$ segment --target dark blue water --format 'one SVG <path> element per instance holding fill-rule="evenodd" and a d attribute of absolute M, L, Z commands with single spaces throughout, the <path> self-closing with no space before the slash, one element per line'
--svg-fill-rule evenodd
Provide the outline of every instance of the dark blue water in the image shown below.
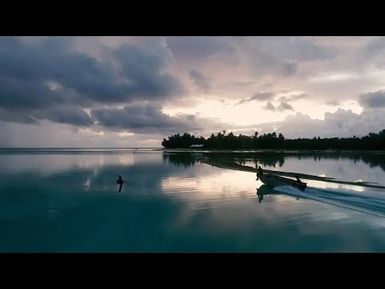
<path fill-rule="evenodd" d="M 309 187 L 303 192 L 290 187 L 279 187 L 274 190 L 262 188 L 263 199 L 258 198 L 255 191 L 262 185 L 252 173 L 217 168 L 201 162 L 202 156 L 211 157 L 209 153 L 166 153 L 154 150 L 49 150 L 1 150 L 0 158 L 0 252 L 385 252 L 385 190 L 309 181 Z M 264 153 L 253 153 L 215 154 L 216 158 L 235 159 L 247 165 L 261 164 L 263 167 L 286 171 L 296 171 L 310 174 L 330 176 L 345 180 L 358 180 L 385 183 L 385 159 L 383 154 L 337 153 L 324 154 Z M 119 194 L 116 180 L 119 173 L 126 182 Z"/>

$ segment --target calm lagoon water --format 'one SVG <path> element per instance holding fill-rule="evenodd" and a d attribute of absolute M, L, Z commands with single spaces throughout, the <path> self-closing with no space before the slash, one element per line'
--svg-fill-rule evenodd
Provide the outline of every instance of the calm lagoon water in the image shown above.
<path fill-rule="evenodd" d="M 324 153 L 232 152 L 166 152 L 148 149 L 40 150 L 14 150 L 0 149 L 0 252 L 385 252 L 385 190 L 313 181 L 307 181 L 308 187 L 304 192 L 288 187 L 279 187 L 274 190 L 266 189 L 253 173 L 217 168 L 201 161 L 206 158 L 237 161 L 250 166 L 260 165 L 265 168 L 286 171 L 293 171 L 316 175 L 324 175 L 350 181 L 360 180 L 385 184 L 385 154 L 337 152 Z M 116 180 L 119 173 L 126 182 L 119 194 Z M 263 193 L 263 200 L 256 193 L 259 187 Z"/>

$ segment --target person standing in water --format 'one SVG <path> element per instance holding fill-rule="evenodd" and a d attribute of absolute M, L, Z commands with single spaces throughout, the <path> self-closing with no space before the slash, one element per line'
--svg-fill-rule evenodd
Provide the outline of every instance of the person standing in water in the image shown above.
<path fill-rule="evenodd" d="M 257 180 L 259 180 L 259 176 L 263 175 L 263 170 L 260 165 L 257 170 Z"/>
<path fill-rule="evenodd" d="M 120 174 L 119 177 L 117 181 L 116 182 L 118 185 L 119 183 L 119 192 L 121 192 L 122 186 L 124 182 Z"/>

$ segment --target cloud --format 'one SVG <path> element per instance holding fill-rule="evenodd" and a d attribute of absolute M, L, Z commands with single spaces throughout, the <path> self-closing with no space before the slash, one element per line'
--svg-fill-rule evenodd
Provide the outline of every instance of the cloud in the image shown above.
<path fill-rule="evenodd" d="M 278 92 L 280 93 L 270 92 L 259 92 L 255 94 L 251 97 L 242 99 L 237 103 L 238 105 L 244 103 L 256 100 L 259 101 L 263 101 L 267 100 L 271 101 L 277 98 L 277 96 L 283 93 L 285 95 L 283 96 L 282 96 L 278 99 L 281 103 L 280 107 L 284 110 L 284 108 L 289 109 L 293 109 L 288 107 L 291 106 L 286 102 L 291 101 L 293 101 L 305 98 L 309 95 L 308 94 L 303 92 L 289 91 L 285 90 L 283 91 Z M 269 105 L 269 103 L 265 106 L 270 110 L 274 110 L 274 106 L 270 103 Z"/>
<path fill-rule="evenodd" d="M 296 74 L 299 65 L 306 62 L 317 61 L 323 61 L 329 59 L 333 59 L 336 55 L 332 49 L 318 44 L 310 38 L 304 37 L 241 37 L 237 39 L 236 44 L 240 56 L 244 63 L 250 67 L 256 74 L 261 75 L 274 74 L 287 77 Z"/>
<path fill-rule="evenodd" d="M 261 101 L 270 100 L 274 98 L 275 96 L 276 95 L 272 92 L 258 92 L 251 97 L 240 100 L 237 104 L 241 104 L 243 103 L 252 101 L 256 100 Z"/>
<path fill-rule="evenodd" d="M 283 65 L 283 74 L 289 76 L 293 75 L 297 72 L 298 64 L 293 62 L 285 62 Z"/>
<path fill-rule="evenodd" d="M 76 126 L 90 126 L 93 124 L 93 120 L 90 117 L 81 107 L 66 106 L 56 107 L 49 110 L 44 110 L 40 113 L 36 113 L 36 119 L 44 119 L 49 120 L 53 122 L 66 124 L 70 124 Z"/>
<path fill-rule="evenodd" d="M 6 110 L 0 107 L 0 121 L 9 122 L 15 122 L 27 124 L 31 124 L 37 122 L 37 119 L 30 114 L 23 111 L 22 112 L 18 112 Z"/>
<path fill-rule="evenodd" d="M 134 104 L 120 109 L 118 108 L 108 108 L 92 110 L 91 113 L 92 117 L 98 122 L 98 125 L 113 129 L 126 129 L 134 132 L 149 133 L 157 132 L 158 133 L 175 133 L 183 131 L 194 131 L 203 129 L 204 125 L 209 126 L 211 121 L 207 120 L 201 120 L 193 115 L 184 115 L 170 116 L 160 111 L 159 108 L 151 104 Z"/>
<path fill-rule="evenodd" d="M 190 78 L 194 81 L 195 85 L 202 90 L 202 91 L 207 93 L 210 89 L 210 84 L 208 78 L 207 78 L 201 73 L 197 70 L 195 69 L 191 69 L 189 72 L 189 74 Z"/>
<path fill-rule="evenodd" d="M 25 124 L 32 123 L 37 123 L 42 120 L 49 120 L 53 122 L 73 125 L 76 126 L 89 126 L 93 125 L 93 122 L 89 115 L 84 111 L 84 109 L 78 106 L 64 105 L 61 105 L 47 109 L 24 109 L 16 111 L 11 111 L 0 108 L 0 120 L 3 121 L 23 123 Z"/>
<path fill-rule="evenodd" d="M 128 96 L 142 99 L 144 98 L 151 100 L 161 97 L 174 96 L 182 93 L 183 89 L 178 80 L 170 74 L 164 71 L 167 67 L 169 63 L 169 58 L 168 51 L 161 53 L 159 52 L 155 53 L 146 49 L 141 49 L 135 46 L 123 45 L 117 49 L 115 56 L 117 60 L 122 64 L 122 68 L 124 80 L 129 82 Z"/>
<path fill-rule="evenodd" d="M 281 111 L 290 110 L 294 110 L 292 106 L 289 103 L 285 102 L 282 101 L 278 107 L 278 110 Z"/>
<path fill-rule="evenodd" d="M 368 57 L 373 58 L 371 57 L 382 56 L 385 50 L 385 38 L 381 37 L 379 37 L 377 38 L 371 39 L 364 48 L 364 51 L 363 49 L 366 58 Z"/>
<path fill-rule="evenodd" d="M 166 37 L 166 42 L 175 57 L 182 60 L 187 59 L 201 60 L 206 59 L 212 56 L 220 54 L 231 54 L 235 52 L 233 45 L 232 37 Z"/>
<path fill-rule="evenodd" d="M 264 108 L 267 110 L 273 111 L 274 112 L 279 111 L 283 111 L 290 110 L 294 111 L 293 107 L 287 102 L 285 101 L 281 101 L 278 106 L 274 106 L 269 100 L 267 103 Z"/>
<path fill-rule="evenodd" d="M 14 112 L 15 116 L 11 117 L 3 113 L 2 118 L 11 121 L 25 122 L 29 119 L 39 119 L 41 115 L 53 121 L 75 124 L 90 124 L 80 109 L 75 107 L 90 107 L 99 104 L 127 103 L 139 100 L 159 101 L 177 96 L 182 93 L 183 88 L 179 81 L 167 71 L 170 61 L 170 55 L 168 49 L 158 45 L 156 49 L 148 48 L 141 48 L 134 45 L 123 44 L 116 48 L 106 48 L 104 59 L 97 59 L 85 53 L 82 53 L 72 50 L 73 38 L 61 37 L 42 38 L 32 42 L 12 37 L 2 37 L 0 41 L 0 108 L 9 113 Z M 55 109 L 58 105 L 67 107 L 65 112 Z M 25 117 L 30 114 L 32 118 Z"/>
<path fill-rule="evenodd" d="M 295 101 L 301 99 L 307 98 L 309 95 L 307 93 L 301 92 L 294 92 L 288 91 L 290 92 L 285 93 L 285 95 L 279 98 L 279 101 Z"/>
<path fill-rule="evenodd" d="M 267 102 L 266 106 L 264 108 L 267 110 L 275 111 L 276 109 L 273 104 L 269 101 L 270 102 Z"/>
<path fill-rule="evenodd" d="M 333 116 L 326 114 L 325 121 L 320 122 L 318 132 L 332 132 L 332 128 L 341 133 L 347 133 L 375 128 L 383 121 L 380 116 L 385 94 L 382 90 L 385 61 L 385 37 L 353 37 L 124 37 L 1 37 L 0 42 L 0 121 L 30 125 L 34 127 L 53 122 L 60 130 L 68 124 L 71 129 L 80 128 L 77 135 L 84 134 L 86 129 L 102 129 L 113 133 L 134 130 L 136 135 L 143 134 L 146 140 L 156 135 L 196 129 L 203 133 L 209 133 L 222 127 L 227 130 L 242 124 L 241 120 L 247 110 L 253 118 L 253 111 L 260 111 L 263 105 L 266 109 L 260 114 L 256 113 L 254 121 L 281 119 L 295 110 L 321 117 L 324 112 L 338 106 L 346 108 L 349 102 L 358 103 L 373 115 L 363 112 L 360 116 L 338 113 Z M 241 104 L 234 115 L 211 113 L 223 119 L 203 119 L 188 113 L 199 113 L 204 115 L 222 105 L 210 107 L 203 105 L 200 98 L 187 92 L 192 85 L 198 90 L 208 93 L 204 97 L 211 101 L 222 100 L 229 108 L 234 103 Z M 304 118 L 296 123 L 298 136 L 302 135 L 302 129 L 307 122 L 309 132 L 318 127 L 318 122 Z M 168 106 L 185 114 L 169 115 L 162 113 L 162 107 L 167 111 Z M 18 132 L 10 129 L 7 137 Z M 286 119 L 287 124 L 294 126 L 290 119 Z M 224 119 L 234 124 L 223 124 Z M 348 120 L 344 124 L 343 117 Z"/>
<path fill-rule="evenodd" d="M 376 108 L 385 107 L 385 90 L 379 90 L 377 91 L 361 94 L 359 100 L 360 105 L 361 105 L 365 108 Z"/>
<path fill-rule="evenodd" d="M 332 100 L 325 103 L 328 105 L 333 106 L 339 106 L 340 104 L 340 102 L 336 100 Z"/>
<path fill-rule="evenodd" d="M 102 128 L 114 131 L 127 130 L 140 134 L 151 134 L 174 133 L 184 131 L 201 131 L 205 128 L 224 127 L 216 121 L 198 118 L 193 115 L 182 115 L 170 116 L 161 112 L 162 104 L 184 94 L 182 84 L 168 71 L 173 56 L 166 44 L 156 39 L 145 41 L 145 45 L 121 43 L 117 45 L 99 48 L 98 58 L 77 47 L 74 49 L 75 38 L 60 37 L 56 38 L 35 38 L 31 41 L 18 38 L 5 38 L 0 39 L 0 80 L 0 121 L 26 124 L 47 125 L 46 119 L 54 123 L 94 129 Z M 198 86 L 207 91 L 210 87 L 209 80 L 195 69 L 190 71 L 190 75 Z M 99 41 L 94 41 L 94 45 L 100 45 Z"/>
<path fill-rule="evenodd" d="M 321 137 L 343 137 L 362 136 L 366 135 L 370 132 L 378 132 L 384 129 L 383 125 L 385 122 L 385 114 L 383 109 L 375 109 L 371 111 L 364 111 L 360 114 L 353 113 L 351 110 L 338 109 L 335 113 L 325 113 L 325 120 L 313 119 L 305 114 L 297 112 L 295 115 L 286 117 L 282 122 L 267 123 L 255 126 L 265 132 L 271 132 L 276 128 L 279 132 L 283 133 L 285 137 L 290 138 L 306 137 L 311 138 L 320 136 Z"/>

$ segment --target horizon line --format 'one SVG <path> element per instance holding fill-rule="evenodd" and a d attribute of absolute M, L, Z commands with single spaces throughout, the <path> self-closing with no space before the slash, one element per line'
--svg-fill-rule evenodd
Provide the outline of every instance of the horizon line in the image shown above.
<path fill-rule="evenodd" d="M 1 147 L 0 145 L 0 149 L 142 149 L 146 148 L 149 149 L 153 149 L 162 148 L 161 146 L 157 147 L 144 147 L 140 146 L 132 147 Z"/>

